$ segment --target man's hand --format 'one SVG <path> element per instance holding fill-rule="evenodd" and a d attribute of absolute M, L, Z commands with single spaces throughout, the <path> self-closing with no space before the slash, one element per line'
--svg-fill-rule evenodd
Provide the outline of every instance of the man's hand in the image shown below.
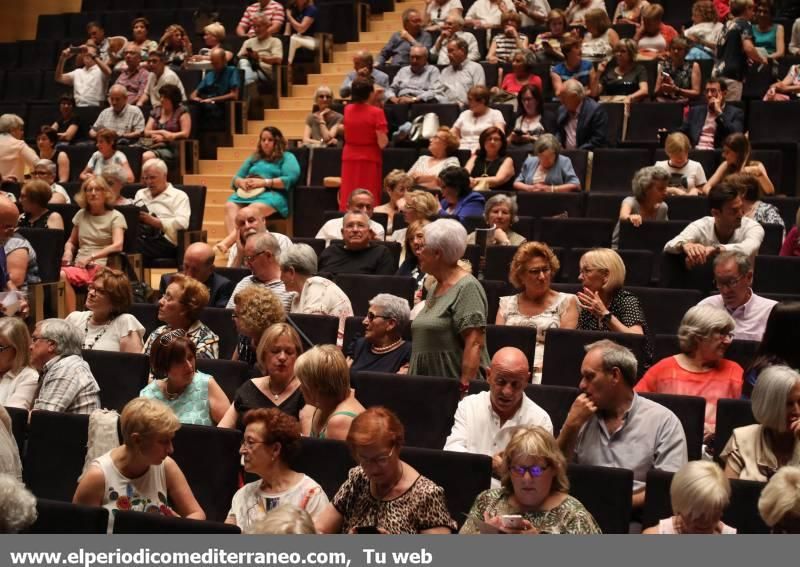
<path fill-rule="evenodd" d="M 371 70 L 367 67 L 365 66 L 360 68 L 356 71 L 357 75 L 363 78 L 368 78 L 371 74 Z"/>
<path fill-rule="evenodd" d="M 689 269 L 705 264 L 714 253 L 716 249 L 713 247 L 691 242 L 683 243 L 682 249 L 686 256 L 686 264 Z"/>
<path fill-rule="evenodd" d="M 581 393 L 574 401 L 568 413 L 565 423 L 565 427 L 578 429 L 584 425 L 597 411 L 597 407 L 585 393 Z"/>
<path fill-rule="evenodd" d="M 139 211 L 139 222 L 143 223 L 159 230 L 162 228 L 161 222 L 155 217 L 143 211 Z"/>
<path fill-rule="evenodd" d="M 505 452 L 501 451 L 496 454 L 492 456 L 492 465 L 493 475 L 498 478 L 502 478 L 502 477 L 505 472 L 505 464 L 504 453 Z"/>
<path fill-rule="evenodd" d="M 400 36 L 401 38 L 409 43 L 415 43 L 415 40 L 406 29 L 405 31 L 405 29 L 400 32 Z"/>
<path fill-rule="evenodd" d="M 713 98 L 709 101 L 709 110 L 713 115 L 718 115 L 722 113 L 722 96 L 720 95 Z"/>

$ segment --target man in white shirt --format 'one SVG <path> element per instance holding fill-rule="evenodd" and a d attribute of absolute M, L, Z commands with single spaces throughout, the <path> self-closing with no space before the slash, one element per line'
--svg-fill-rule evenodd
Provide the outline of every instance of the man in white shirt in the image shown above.
<path fill-rule="evenodd" d="M 141 181 L 147 186 L 135 193 L 134 204 L 148 208 L 146 212 L 140 210 L 138 242 L 139 250 L 145 259 L 162 258 L 176 256 L 178 231 L 188 228 L 191 211 L 189 199 L 186 193 L 173 187 L 167 180 L 167 166 L 163 160 L 156 158 L 143 163 Z"/>
<path fill-rule="evenodd" d="M 238 240 L 234 243 L 228 251 L 227 267 L 244 267 L 244 245 L 249 237 L 255 234 L 268 233 L 272 234 L 278 242 L 282 253 L 286 252 L 293 243 L 290 238 L 282 234 L 270 231 L 266 228 L 266 217 L 261 213 L 261 209 L 257 206 L 251 206 L 241 207 L 237 212 L 235 219 L 235 224 L 238 236 Z"/>
<path fill-rule="evenodd" d="M 446 46 L 448 42 L 451 38 L 460 38 L 465 40 L 468 46 L 468 59 L 472 61 L 480 61 L 480 53 L 476 38 L 473 34 L 467 31 L 463 31 L 464 21 L 460 15 L 456 14 L 449 14 L 442 25 L 442 30 L 433 46 L 431 50 L 431 54 L 436 61 L 436 65 L 449 65 L 450 62 Z"/>
<path fill-rule="evenodd" d="M 55 72 L 55 81 L 73 87 L 73 94 L 76 106 L 81 107 L 100 106 L 105 102 L 107 82 L 111 74 L 111 68 L 97 56 L 97 48 L 91 45 L 84 45 L 76 47 L 69 47 L 63 50 L 59 58 Z M 79 64 L 83 65 L 70 72 L 64 74 L 64 64 L 72 55 L 81 55 Z"/>
<path fill-rule="evenodd" d="M 705 264 L 722 251 L 738 251 L 748 256 L 753 256 L 757 254 L 764 237 L 764 229 L 758 222 L 743 216 L 743 201 L 736 187 L 726 182 L 722 182 L 710 190 L 708 198 L 711 215 L 697 220 L 688 225 L 683 231 L 664 246 L 664 252 L 675 254 L 685 253 L 686 257 L 686 264 L 689 269 Z"/>
<path fill-rule="evenodd" d="M 348 202 L 348 211 L 359 211 L 364 213 L 371 219 L 374 207 L 374 200 L 371 192 L 365 189 L 356 189 L 350 195 Z M 333 240 L 342 239 L 343 217 L 339 217 L 326 222 L 314 237 L 320 239 L 326 239 L 326 246 Z M 380 224 L 374 221 L 370 220 L 369 225 L 372 235 L 372 240 L 385 240 L 385 230 Z"/>
<path fill-rule="evenodd" d="M 727 310 L 736 323 L 733 333 L 735 339 L 757 341 L 761 341 L 770 313 L 777 302 L 760 296 L 754 293 L 752 289 L 753 275 L 753 264 L 751 258 L 742 252 L 734 251 L 726 251 L 719 254 L 714 260 L 713 268 L 715 284 L 720 293 L 702 300 L 698 305 L 708 305 Z"/>
<path fill-rule="evenodd" d="M 147 85 L 143 94 L 135 104 L 141 108 L 148 100 L 153 108 L 161 105 L 159 92 L 160 88 L 166 84 L 172 84 L 178 87 L 181 93 L 182 102 L 186 100 L 186 94 L 182 83 L 177 74 L 166 65 L 166 59 L 163 52 L 156 51 L 149 53 L 147 60 L 147 64 L 150 74 Z"/>
<path fill-rule="evenodd" d="M 435 89 L 438 102 L 443 103 L 455 103 L 463 105 L 467 104 L 469 90 L 474 86 L 486 84 L 485 73 L 481 65 L 473 61 L 467 60 L 468 44 L 463 38 L 453 38 L 447 44 L 448 56 L 451 64 L 441 71 L 438 84 Z"/>
<path fill-rule="evenodd" d="M 517 12 L 521 15 L 522 21 L 522 26 L 526 27 L 535 26 L 545 26 L 547 22 L 547 15 L 552 10 L 548 0 L 512 0 Z"/>
<path fill-rule="evenodd" d="M 531 381 L 530 363 L 523 352 L 515 347 L 505 347 L 494 353 L 488 373 L 489 391 L 465 397 L 460 403 L 456 411 L 454 424 L 443 450 L 484 454 L 493 458 L 493 477 L 500 478 L 503 472 L 503 451 L 516 430 L 521 427 L 540 426 L 552 433 L 553 429 L 550 417 L 543 409 L 525 395 L 525 388 Z"/>

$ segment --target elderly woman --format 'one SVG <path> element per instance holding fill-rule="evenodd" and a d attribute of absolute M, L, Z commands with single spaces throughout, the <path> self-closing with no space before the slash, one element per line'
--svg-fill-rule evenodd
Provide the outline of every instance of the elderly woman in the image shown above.
<path fill-rule="evenodd" d="M 642 24 L 638 27 L 633 40 L 637 43 L 640 57 L 644 59 L 662 58 L 668 51 L 672 42 L 678 35 L 677 31 L 671 26 L 663 23 L 664 8 L 659 4 L 652 4 L 641 10 Z"/>
<path fill-rule="evenodd" d="M 505 190 L 510 190 L 514 173 L 513 159 L 506 153 L 507 143 L 506 136 L 501 128 L 488 127 L 479 135 L 479 146 L 477 150 L 470 158 L 464 168 L 470 173 L 470 186 L 476 190 L 483 191 L 492 189 L 500 191 Z"/>
<path fill-rule="evenodd" d="M 468 93 L 468 109 L 461 113 L 453 126 L 453 131 L 460 139 L 460 149 L 474 151 L 480 149 L 479 138 L 483 131 L 492 126 L 504 131 L 506 126 L 502 113 L 498 110 L 489 107 L 490 97 L 490 92 L 488 88 L 482 85 L 471 87 Z"/>
<path fill-rule="evenodd" d="M 553 64 L 564 60 L 564 55 L 561 42 L 569 31 L 569 27 L 566 14 L 563 9 L 553 9 L 548 12 L 546 23 L 549 30 L 538 34 L 531 48 L 539 62 L 548 63 Z"/>
<path fill-rule="evenodd" d="M 575 498 L 569 495 L 569 480 L 567 476 L 567 463 L 553 435 L 541 427 L 536 426 L 518 429 L 503 452 L 504 468 L 501 488 L 488 489 L 478 495 L 459 534 L 481 534 L 481 525 L 485 523 L 494 528 L 491 533 L 528 534 L 600 534 L 600 529 L 590 512 Z M 508 516 L 522 516 L 518 525 L 509 525 L 503 520 Z"/>
<path fill-rule="evenodd" d="M 66 321 L 72 324 L 83 333 L 82 349 L 87 350 L 99 350 L 136 353 L 142 353 L 144 328 L 136 318 L 129 313 L 133 297 L 130 283 L 126 275 L 121 271 L 104 268 L 97 272 L 88 288 L 85 311 L 75 311 L 66 316 Z"/>
<path fill-rule="evenodd" d="M 687 61 L 688 45 L 687 41 L 681 37 L 676 37 L 672 42 L 669 49 L 669 57 L 663 60 L 659 65 L 655 86 L 656 99 L 663 102 L 680 102 L 685 104 L 697 98 L 700 94 L 702 82 L 700 64 L 696 61 Z"/>
<path fill-rule="evenodd" d="M 527 35 L 519 33 L 519 29 L 521 25 L 521 17 L 517 12 L 512 10 L 504 13 L 501 18 L 500 26 L 501 32 L 497 34 L 492 38 L 486 58 L 489 63 L 505 63 L 512 62 L 513 67 L 513 57 L 517 54 L 522 54 L 524 59 L 526 53 L 530 53 L 532 64 L 535 60 L 532 53 L 528 49 L 528 45 L 529 41 Z"/>
<path fill-rule="evenodd" d="M 25 228 L 37 228 L 64 229 L 64 223 L 60 213 L 52 211 L 47 207 L 53 193 L 49 184 L 39 179 L 25 182 L 21 189 L 19 201 L 23 212 L 18 221 L 18 226 Z"/>
<path fill-rule="evenodd" d="M 55 148 L 59 141 L 57 131 L 49 126 L 42 126 L 36 139 L 39 158 L 48 160 L 57 165 L 57 181 L 63 183 L 69 181 L 70 167 L 70 162 L 68 154 L 61 149 Z"/>
<path fill-rule="evenodd" d="M 232 315 L 239 336 L 236 348 L 231 358 L 244 362 L 252 367 L 258 362 L 256 349 L 260 342 L 263 334 L 271 325 L 285 321 L 286 315 L 282 303 L 274 293 L 265 287 L 259 286 L 248 286 L 233 296 L 234 311 Z"/>
<path fill-rule="evenodd" d="M 605 61 L 611 58 L 613 49 L 619 41 L 619 36 L 615 30 L 611 27 L 611 21 L 605 9 L 599 8 L 595 8 L 586 12 L 585 19 L 585 25 L 587 32 L 584 36 L 581 51 L 583 59 L 592 62 L 596 62 Z"/>
<path fill-rule="evenodd" d="M 638 26 L 641 22 L 641 10 L 650 5 L 649 4 L 648 0 L 619 0 L 613 15 L 613 20 L 615 24 L 628 24 Z"/>
<path fill-rule="evenodd" d="M 286 26 L 284 35 L 289 36 L 288 64 L 291 66 L 294 61 L 296 53 L 298 49 L 314 50 L 318 49 L 318 42 L 314 35 L 317 30 L 315 24 L 318 14 L 318 9 L 314 4 L 314 0 L 294 0 L 288 3 L 286 14 Z"/>
<path fill-rule="evenodd" d="M 451 534 L 457 525 L 448 512 L 443 488 L 437 485 L 399 458 L 404 442 L 404 427 L 395 414 L 382 407 L 374 407 L 364 412 L 354 420 L 346 440 L 351 453 L 358 465 L 349 471 L 348 478 L 339 489 L 333 500 L 315 521 L 319 533 L 361 533 L 376 532 L 386 534 Z"/>
<path fill-rule="evenodd" d="M 733 133 L 726 137 L 723 143 L 722 156 L 723 160 L 704 188 L 706 194 L 712 188 L 733 174 L 742 173 L 753 175 L 758 179 L 763 194 L 770 195 L 775 194 L 775 188 L 762 162 L 751 160 L 751 147 L 748 137 L 741 133 Z"/>
<path fill-rule="evenodd" d="M 306 119 L 303 136 L 303 145 L 308 147 L 341 146 L 344 133 L 343 115 L 332 109 L 333 93 L 329 86 L 319 86 L 314 93 L 314 103 L 317 109 L 308 115 Z"/>
<path fill-rule="evenodd" d="M 569 33 L 561 42 L 561 46 L 564 56 L 564 60 L 551 68 L 550 75 L 554 94 L 557 98 L 561 93 L 563 87 L 563 83 L 571 79 L 579 81 L 584 87 L 589 88 L 590 77 L 593 67 L 592 62 L 583 59 L 582 54 L 582 42 L 581 38 Z"/>
<path fill-rule="evenodd" d="M 521 150 L 533 150 L 533 145 L 536 141 L 546 130 L 543 98 L 541 89 L 530 85 L 524 85 L 517 95 L 517 116 L 513 129 L 508 135 L 508 143 Z"/>
<path fill-rule="evenodd" d="M 233 58 L 234 53 L 225 47 L 226 29 L 220 22 L 214 22 L 203 27 L 203 47 L 198 50 L 198 53 L 191 56 L 186 68 L 197 69 L 211 69 L 211 59 L 210 55 L 212 50 L 219 47 L 225 50 L 225 58 L 229 64 Z"/>
<path fill-rule="evenodd" d="M 497 94 L 501 92 L 517 96 L 524 86 L 530 86 L 542 90 L 542 81 L 540 77 L 534 73 L 536 62 L 534 55 L 529 49 L 518 49 L 510 55 L 511 72 L 503 75 L 503 69 L 501 66 L 498 71 L 501 77 L 501 87 L 492 87 L 492 93 Z"/>
<path fill-rule="evenodd" d="M 114 197 L 112 203 L 114 207 L 121 206 L 133 205 L 133 200 L 123 196 L 122 191 L 123 186 L 127 183 L 126 179 L 127 175 L 123 168 L 116 164 L 111 164 L 103 168 L 101 174 L 101 178 L 106 181 Z"/>
<path fill-rule="evenodd" d="M 412 352 L 409 374 L 415 375 L 448 377 L 459 379 L 462 391 L 467 392 L 470 381 L 479 377 L 483 368 L 488 368 L 489 358 L 485 343 L 488 305 L 483 287 L 472 275 L 458 266 L 458 261 L 466 250 L 466 231 L 460 223 L 449 219 L 440 219 L 426 226 L 424 230 L 424 244 L 419 256 L 420 269 L 435 278 L 436 282 L 428 294 L 424 307 L 414 320 L 412 326 Z"/>
<path fill-rule="evenodd" d="M 84 169 L 79 175 L 80 181 L 85 181 L 96 176 L 100 176 L 102 171 L 107 165 L 114 164 L 121 166 L 126 172 L 126 178 L 128 183 L 134 182 L 134 176 L 129 163 L 125 154 L 117 149 L 117 145 L 118 135 L 112 130 L 105 128 L 101 128 L 97 133 L 96 141 L 97 151 L 92 154 L 89 161 Z"/>
<path fill-rule="evenodd" d="M 490 198 L 486 203 L 484 211 L 484 218 L 488 227 L 495 227 L 494 232 L 490 234 L 487 240 L 488 245 L 518 246 L 527 241 L 525 237 L 513 231 L 511 225 L 519 220 L 517 214 L 518 210 L 516 198 L 503 194 L 499 194 Z M 467 244 L 475 244 L 477 232 L 473 232 L 468 236 Z"/>
<path fill-rule="evenodd" d="M 415 185 L 435 190 L 439 190 L 438 179 L 439 173 L 444 169 L 451 166 L 460 167 L 460 163 L 455 155 L 459 147 L 459 138 L 448 126 L 442 126 L 430 140 L 428 148 L 430 155 L 421 155 L 408 171 L 408 175 L 412 177 Z"/>
<path fill-rule="evenodd" d="M 649 96 L 647 73 L 644 67 L 636 61 L 637 54 L 635 41 L 628 39 L 621 39 L 613 50 L 614 58 L 611 62 L 603 61 L 591 75 L 590 80 L 590 92 L 592 97 L 601 97 L 601 100 L 629 103 L 641 101 Z"/>
<path fill-rule="evenodd" d="M 525 161 L 521 170 L 512 187 L 518 191 L 535 192 L 569 192 L 581 190 L 581 184 L 569 157 L 560 154 L 562 148 L 557 138 L 551 134 L 542 134 L 536 141 L 533 148 L 535 156 L 529 156 Z"/>
<path fill-rule="evenodd" d="M 472 190 L 470 173 L 466 169 L 458 167 L 448 167 L 440 172 L 439 177 L 442 190 L 441 208 L 439 212 L 440 216 L 454 216 L 461 221 L 466 217 L 482 215 L 485 202 L 485 198 L 481 193 Z"/>
<path fill-rule="evenodd" d="M 800 534 L 800 467 L 794 466 L 784 466 L 774 474 L 762 491 L 758 503 L 758 507 L 761 518 L 770 528 L 772 534 Z"/>
<path fill-rule="evenodd" d="M 31 339 L 26 324 L 18 317 L 5 317 L 0 320 L 0 406 L 13 407 L 29 410 L 33 407 L 33 403 L 39 388 L 38 372 L 30 366 L 30 352 Z"/>
<path fill-rule="evenodd" d="M 723 358 L 732 341 L 732 332 L 735 326 L 734 320 L 726 311 L 707 305 L 697 305 L 686 312 L 677 331 L 681 353 L 663 359 L 649 368 L 633 390 L 641 393 L 650 392 L 703 397 L 706 401 L 704 437 L 709 440 L 715 432 L 717 401 L 721 398 L 739 398 L 742 392 L 743 370 L 738 363 Z"/>
<path fill-rule="evenodd" d="M 143 397 L 155 399 L 164 403 L 171 408 L 181 423 L 212 426 L 221 420 L 230 407 L 227 397 L 214 378 L 196 369 L 196 346 L 182 329 L 177 329 L 161 335 L 153 344 L 150 353 L 150 363 L 154 378 L 139 394 Z"/>
<path fill-rule="evenodd" d="M 290 464 L 301 451 L 300 425 L 295 417 L 290 416 L 275 408 L 268 409 L 262 408 L 248 411 L 244 417 L 245 428 L 239 453 L 246 473 L 257 475 L 259 479 L 246 484 L 235 493 L 225 523 L 237 525 L 244 534 L 253 533 L 256 525 L 264 519 L 269 511 L 286 504 L 297 506 L 306 511 L 314 518 L 318 518 L 329 504 L 327 496 L 318 483 L 306 475 L 291 468 Z"/>
<path fill-rule="evenodd" d="M 96 272 L 106 264 L 109 256 L 122 251 L 125 230 L 127 229 L 127 223 L 123 215 L 112 207 L 114 197 L 105 181 L 100 177 L 92 177 L 82 184 L 81 191 L 75 198 L 81 209 L 73 218 L 73 229 L 65 245 L 62 260 L 61 279 L 66 282 L 65 303 L 67 311 L 72 313 L 76 308 L 75 287 L 83 288 L 93 281 Z"/>
<path fill-rule="evenodd" d="M 706 177 L 703 167 L 699 162 L 689 159 L 689 153 L 691 146 L 689 138 L 681 132 L 673 132 L 667 136 L 665 143 L 665 149 L 668 159 L 656 162 L 655 166 L 666 170 L 671 174 L 666 193 L 671 196 L 682 196 L 703 194 Z"/>
<path fill-rule="evenodd" d="M 8 276 L 7 289 L 14 290 L 27 291 L 30 284 L 40 283 L 41 279 L 39 275 L 36 251 L 26 237 L 15 231 L 3 245 L 6 261 L 6 271 Z"/>
<path fill-rule="evenodd" d="M 190 113 L 182 104 L 182 94 L 180 89 L 172 84 L 165 84 L 158 90 L 160 105 L 153 108 L 144 129 L 144 137 L 151 141 L 141 158 L 143 164 L 152 159 L 173 160 L 178 156 L 175 142 L 189 138 L 192 128 L 192 122 Z"/>
<path fill-rule="evenodd" d="M 765 482 L 782 467 L 788 465 L 795 466 L 800 465 L 800 445 L 797 438 L 800 433 L 800 373 L 786 366 L 777 365 L 768 367 L 761 372 L 754 388 L 751 399 L 753 415 L 758 423 L 734 429 L 731 437 L 720 455 L 720 459 L 725 463 L 725 474 L 730 478 Z"/>
<path fill-rule="evenodd" d="M 575 295 L 552 290 L 551 283 L 560 267 L 560 262 L 549 246 L 539 242 L 528 242 L 519 247 L 511 263 L 508 280 L 516 287 L 523 290 L 518 294 L 501 297 L 495 323 L 499 325 L 522 326 L 534 327 L 537 331 L 537 342 L 533 363 L 534 374 L 533 379 L 535 383 L 540 382 L 543 368 L 545 337 L 547 330 L 551 328 L 575 329 L 578 321 L 578 309 Z"/>
<path fill-rule="evenodd" d="M 388 218 L 386 230 L 386 235 L 391 235 L 393 231 L 393 222 L 396 214 L 400 212 L 404 203 L 404 199 L 406 191 L 410 190 L 413 183 L 413 178 L 401 169 L 394 169 L 388 173 L 384 180 L 384 189 L 389 197 L 389 201 L 375 208 L 373 212 L 386 214 Z"/>
<path fill-rule="evenodd" d="M 707 461 L 691 461 L 682 466 L 674 476 L 671 483 L 670 493 L 673 516 L 660 520 L 657 525 L 644 530 L 642 534 L 702 534 L 706 535 L 735 534 L 737 530 L 721 522 L 721 518 L 730 501 L 731 491 L 730 483 L 722 471 L 715 463 Z"/>
<path fill-rule="evenodd" d="M 106 508 L 109 512 L 108 534 L 112 532 L 116 511 L 129 510 L 204 520 L 205 514 L 196 500 L 182 471 L 171 457 L 175 433 L 180 427 L 180 422 L 170 408 L 155 400 L 139 397 L 126 404 L 119 419 L 123 444 L 91 462 L 79 482 L 72 503 Z"/>
<path fill-rule="evenodd" d="M 668 206 L 665 200 L 667 193 L 667 186 L 671 178 L 670 172 L 660 167 L 654 166 L 648 166 L 637 171 L 632 180 L 632 195 L 625 198 L 621 204 L 617 223 L 612 234 L 612 247 L 617 248 L 619 243 L 620 223 L 627 222 L 636 227 L 640 227 L 644 222 L 668 220 Z"/>
<path fill-rule="evenodd" d="M 316 275 L 317 271 L 317 256 L 313 249 L 307 244 L 293 244 L 280 256 L 281 278 L 288 292 L 294 292 L 294 298 L 289 312 L 295 313 L 316 314 L 333 316 L 339 318 L 339 326 L 337 334 L 337 344 L 341 345 L 344 334 L 344 328 L 347 317 L 353 316 L 352 306 L 347 294 L 332 281 Z"/>
<path fill-rule="evenodd" d="M 350 386 L 350 373 L 346 359 L 339 349 L 331 344 L 314 347 L 300 356 L 295 363 L 295 374 L 299 381 L 306 404 L 300 412 L 300 418 L 303 435 L 321 439 L 346 439 L 353 419 L 365 409 L 355 397 L 355 392 Z"/>
<path fill-rule="evenodd" d="M 64 187 L 56 182 L 57 172 L 57 167 L 55 163 L 48 159 L 39 159 L 34 165 L 30 174 L 32 178 L 44 181 L 51 187 L 52 195 L 48 203 L 56 204 L 71 203 L 71 199 L 69 194 Z M 9 194 L 11 199 L 14 200 L 13 194 Z"/>
<path fill-rule="evenodd" d="M 348 360 L 352 373 L 361 371 L 407 374 L 411 351 L 411 344 L 402 337 L 403 332 L 410 319 L 410 310 L 407 300 L 387 293 L 380 293 L 370 300 L 368 311 L 362 322 L 365 330 L 364 336 L 356 339 L 350 349 Z"/>
<path fill-rule="evenodd" d="M 164 294 L 158 302 L 158 319 L 166 324 L 153 331 L 148 337 L 143 349 L 144 354 L 150 354 L 153 344 L 159 341 L 162 336 L 174 331 L 181 330 L 196 347 L 196 356 L 200 358 L 218 358 L 219 352 L 219 337 L 199 319 L 202 310 L 207 306 L 210 295 L 207 287 L 193 278 L 180 274 L 176 274 L 172 278 Z"/>
<path fill-rule="evenodd" d="M 300 337 L 291 325 L 284 323 L 275 323 L 262 334 L 256 353 L 257 363 L 266 375 L 251 379 L 237 389 L 232 403 L 217 426 L 244 430 L 243 417 L 248 411 L 263 408 L 275 408 L 297 419 L 305 403 L 300 384 L 295 375 L 295 364 L 298 357 L 303 351 Z"/>
<path fill-rule="evenodd" d="M 24 121 L 17 114 L 3 114 L 0 118 L 0 179 L 19 182 L 24 180 L 25 167 L 31 168 L 39 158 L 36 154 L 24 141 Z"/>

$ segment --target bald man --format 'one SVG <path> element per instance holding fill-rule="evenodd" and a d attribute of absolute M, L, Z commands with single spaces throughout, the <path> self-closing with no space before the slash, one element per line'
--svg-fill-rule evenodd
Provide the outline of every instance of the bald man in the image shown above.
<path fill-rule="evenodd" d="M 197 242 L 190 245 L 185 251 L 181 273 L 202 282 L 209 290 L 210 294 L 209 306 L 224 308 L 227 304 L 232 294 L 235 284 L 228 279 L 215 272 L 214 265 L 215 253 L 209 245 L 203 242 Z M 163 295 L 172 278 L 176 274 L 163 274 L 160 281 L 159 292 Z"/>
<path fill-rule="evenodd" d="M 227 65 L 227 59 L 224 49 L 217 47 L 210 52 L 210 60 L 212 69 L 206 72 L 203 78 L 197 87 L 190 95 L 190 100 L 198 104 L 200 111 L 200 120 L 218 121 L 224 118 L 224 102 L 238 100 L 241 86 L 239 72 L 235 67 Z M 209 123 L 205 121 L 204 126 L 210 130 L 219 125 L 219 122 Z"/>
<path fill-rule="evenodd" d="M 132 143 L 144 134 L 145 122 L 141 109 L 134 105 L 128 104 L 128 91 L 123 85 L 115 84 L 109 89 L 108 98 L 110 106 L 101 112 L 89 132 L 91 138 L 96 138 L 98 131 L 104 128 L 110 129 L 119 135 L 118 143 Z"/>
<path fill-rule="evenodd" d="M 488 374 L 489 391 L 465 397 L 458 406 L 453 427 L 444 447 L 445 450 L 483 454 L 493 458 L 493 486 L 499 486 L 499 479 L 503 472 L 503 451 L 517 427 L 539 426 L 551 432 L 553 428 L 550 416 L 524 393 L 531 379 L 530 364 L 525 354 L 519 349 L 505 346 L 494 354 Z"/>
<path fill-rule="evenodd" d="M 244 267 L 243 257 L 245 244 L 248 238 L 254 234 L 264 233 L 267 232 L 273 235 L 278 242 L 282 253 L 286 251 L 293 244 L 290 238 L 282 234 L 270 231 L 266 228 L 266 218 L 262 208 L 258 205 L 249 205 L 238 210 L 235 219 L 235 224 L 238 236 L 237 241 L 233 243 L 231 247 L 228 251 L 228 256 L 227 267 Z"/>

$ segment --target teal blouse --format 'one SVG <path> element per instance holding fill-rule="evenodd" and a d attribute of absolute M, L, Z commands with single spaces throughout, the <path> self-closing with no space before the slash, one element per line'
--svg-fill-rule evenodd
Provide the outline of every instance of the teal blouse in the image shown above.
<path fill-rule="evenodd" d="M 265 179 L 281 179 L 284 189 L 266 190 L 255 198 L 245 199 L 238 196 L 235 191 L 229 200 L 238 204 L 245 205 L 256 203 L 262 203 L 273 208 L 284 218 L 289 216 L 288 193 L 293 190 L 299 179 L 301 173 L 299 164 L 295 156 L 289 152 L 285 152 L 280 160 L 273 162 L 265 160 L 259 157 L 251 157 L 247 159 L 236 173 L 236 178 L 257 177 Z M 233 183 L 231 187 L 235 190 Z"/>
<path fill-rule="evenodd" d="M 140 395 L 147 398 L 155 399 L 162 402 L 171 408 L 181 423 L 186 424 L 215 426 L 210 416 L 210 408 L 208 390 L 210 375 L 197 371 L 194 375 L 192 381 L 178 398 L 171 400 L 167 399 L 159 385 L 156 379 L 141 390 Z"/>

